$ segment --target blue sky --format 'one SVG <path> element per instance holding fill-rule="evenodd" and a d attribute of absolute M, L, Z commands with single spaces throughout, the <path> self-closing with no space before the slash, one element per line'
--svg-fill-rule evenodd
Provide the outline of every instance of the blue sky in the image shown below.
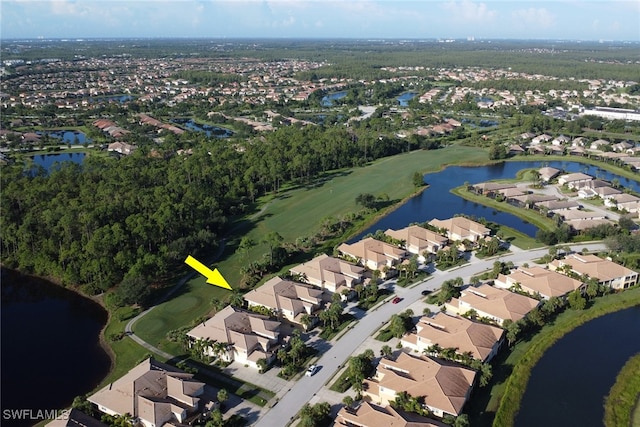
<path fill-rule="evenodd" d="M 0 35 L 2 39 L 17 38 L 170 37 L 208 37 L 329 38 L 464 38 L 473 36 L 477 39 L 496 38 L 539 39 L 618 40 L 640 41 L 640 0 L 555 0 L 541 1 L 519 0 L 500 1 L 490 0 L 341 0 L 127 0 L 1 0 L 0 5 L 1 26 Z"/>

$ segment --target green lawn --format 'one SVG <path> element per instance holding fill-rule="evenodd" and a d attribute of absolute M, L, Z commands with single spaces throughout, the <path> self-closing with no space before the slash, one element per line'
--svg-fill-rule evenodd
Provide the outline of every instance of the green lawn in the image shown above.
<path fill-rule="evenodd" d="M 487 161 L 487 151 L 472 147 L 453 146 L 439 150 L 417 151 L 379 160 L 365 167 L 335 173 L 316 185 L 288 190 L 275 197 L 266 197 L 258 208 L 263 210 L 253 219 L 237 226 L 237 235 L 228 239 L 226 252 L 214 266 L 218 268 L 233 288 L 238 288 L 241 276 L 240 267 L 252 259 L 261 258 L 268 250 L 268 245 L 261 243 L 263 236 L 274 230 L 282 235 L 285 241 L 295 241 L 296 237 L 313 235 L 319 228 L 322 219 L 330 216 L 337 217 L 356 210 L 355 198 L 360 193 L 370 193 L 376 195 L 386 193 L 391 200 L 401 200 L 415 192 L 412 182 L 412 176 L 415 171 L 426 172 L 439 170 L 446 165 L 456 163 L 461 164 L 483 163 Z M 134 325 L 133 329 L 137 335 L 154 345 L 170 353 L 181 350 L 176 346 L 165 339 L 167 332 L 190 324 L 193 320 L 210 312 L 212 298 L 223 300 L 229 296 L 229 291 L 205 284 L 205 278 L 198 276 L 186 284 L 176 296 L 158 306 Z M 242 234 L 249 237 L 257 244 L 245 255 L 234 252 L 234 248 Z"/>

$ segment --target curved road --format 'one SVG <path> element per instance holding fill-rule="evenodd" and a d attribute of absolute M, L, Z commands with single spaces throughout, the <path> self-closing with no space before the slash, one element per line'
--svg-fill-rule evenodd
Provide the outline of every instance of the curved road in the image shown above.
<path fill-rule="evenodd" d="M 459 276 L 465 278 L 492 268 L 495 261 L 512 262 L 516 264 L 528 262 L 548 254 L 548 248 L 532 250 L 515 252 L 485 260 L 473 258 L 469 264 L 443 272 L 437 271 L 431 275 L 430 281 L 408 288 L 395 287 L 395 293 L 403 298 L 398 304 L 385 303 L 377 309 L 365 315 L 366 322 L 361 320 L 322 355 L 316 363 L 322 368 L 312 377 L 303 377 L 294 384 L 275 406 L 259 419 L 256 426 L 263 427 L 270 427 L 278 425 L 284 425 L 293 419 L 305 403 L 309 402 L 343 365 L 356 349 L 383 324 L 387 322 L 393 314 L 403 311 L 412 304 L 422 298 L 421 291 L 425 289 L 438 289 L 445 280 Z M 587 248 L 591 251 L 605 249 L 604 243 L 592 243 L 570 246 L 574 251 Z"/>

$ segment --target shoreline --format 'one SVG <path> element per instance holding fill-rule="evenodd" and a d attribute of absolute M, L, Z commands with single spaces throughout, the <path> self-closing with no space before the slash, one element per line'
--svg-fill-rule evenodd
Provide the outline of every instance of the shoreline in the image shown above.
<path fill-rule="evenodd" d="M 108 376 L 114 371 L 116 364 L 116 356 L 106 339 L 105 332 L 113 317 L 113 313 L 106 307 L 103 301 L 102 294 L 92 296 L 84 293 L 77 286 L 65 286 L 57 278 L 49 276 L 41 276 L 24 272 L 18 269 L 10 268 L 0 264 L 0 268 L 9 274 L 23 277 L 47 283 L 58 289 L 58 291 L 67 291 L 82 299 L 90 301 L 101 307 L 106 315 L 106 319 L 100 330 L 98 337 L 98 345 L 105 353 L 110 361 L 110 365 L 107 372 L 99 379 L 98 384 L 92 389 L 86 393 L 96 390 Z"/>

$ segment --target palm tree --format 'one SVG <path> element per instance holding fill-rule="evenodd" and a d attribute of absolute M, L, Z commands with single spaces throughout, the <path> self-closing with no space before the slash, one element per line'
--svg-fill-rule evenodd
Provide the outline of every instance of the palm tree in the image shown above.
<path fill-rule="evenodd" d="M 244 301 L 243 294 L 236 290 L 234 290 L 231 295 L 229 300 L 229 304 L 233 306 L 239 307 L 243 307 L 244 303 Z"/>
<path fill-rule="evenodd" d="M 304 326 L 305 330 L 308 330 L 310 325 L 312 324 L 312 317 L 308 314 L 306 313 L 302 315 L 300 319 L 301 324 Z"/>

